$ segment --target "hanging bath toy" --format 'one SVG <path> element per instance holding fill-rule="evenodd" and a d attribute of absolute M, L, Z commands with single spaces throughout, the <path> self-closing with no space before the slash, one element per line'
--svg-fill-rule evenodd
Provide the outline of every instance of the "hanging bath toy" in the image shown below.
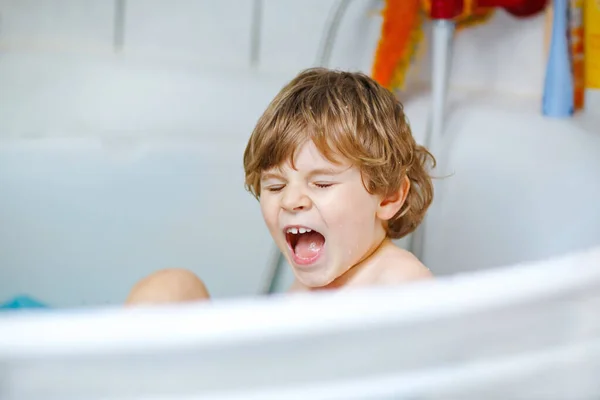
<path fill-rule="evenodd" d="M 574 86 L 570 52 L 568 14 L 569 0 L 554 0 L 553 7 L 553 13 L 552 32 L 544 86 L 542 113 L 546 116 L 558 118 L 563 118 L 572 116 L 574 112 Z"/>
<path fill-rule="evenodd" d="M 455 30 L 459 31 L 486 23 L 493 17 L 496 8 L 502 8 L 516 18 L 526 18 L 536 15 L 544 10 L 548 1 L 544 0 L 386 0 L 382 13 L 383 21 L 379 40 L 372 69 L 372 77 L 382 85 L 391 90 L 404 89 L 409 68 L 415 59 L 424 41 L 423 25 L 427 18 L 435 20 L 440 19 L 436 15 L 448 14 L 448 10 L 455 10 L 451 19 L 455 24 Z"/>

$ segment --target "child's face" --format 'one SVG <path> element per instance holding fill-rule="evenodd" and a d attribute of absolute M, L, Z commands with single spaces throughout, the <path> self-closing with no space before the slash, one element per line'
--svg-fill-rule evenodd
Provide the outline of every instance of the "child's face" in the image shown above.
<path fill-rule="evenodd" d="M 382 218 L 381 196 L 369 194 L 363 184 L 360 170 L 348 163 L 334 164 L 323 157 L 311 141 L 296 151 L 294 163 L 296 170 L 288 162 L 278 168 L 263 172 L 262 176 L 260 202 L 264 219 L 274 240 L 291 265 L 298 280 L 307 287 L 324 287 L 370 255 L 385 237 Z"/>

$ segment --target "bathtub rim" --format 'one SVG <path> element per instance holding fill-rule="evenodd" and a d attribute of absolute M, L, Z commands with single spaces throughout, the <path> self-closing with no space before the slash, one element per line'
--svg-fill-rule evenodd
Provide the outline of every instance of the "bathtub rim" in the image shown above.
<path fill-rule="evenodd" d="M 338 332 L 364 327 L 369 324 L 375 328 L 389 324 L 408 323 L 489 310 L 561 296 L 575 296 L 600 286 L 600 246 L 590 249 L 549 259 L 451 276 L 443 276 L 434 280 L 415 283 L 403 287 L 371 288 L 345 292 L 285 295 L 219 300 L 210 303 L 129 308 L 115 307 L 68 310 L 38 310 L 0 314 L 0 358 L 11 359 L 43 355 L 102 354 L 143 351 L 149 348 L 165 350 L 189 347 L 218 346 L 253 341 L 268 341 L 275 337 Z"/>

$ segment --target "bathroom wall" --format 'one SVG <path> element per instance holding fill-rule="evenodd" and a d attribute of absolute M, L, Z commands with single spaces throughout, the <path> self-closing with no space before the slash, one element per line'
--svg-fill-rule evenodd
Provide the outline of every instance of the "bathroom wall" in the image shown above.
<path fill-rule="evenodd" d="M 133 281 L 156 269 L 173 266 L 192 268 L 202 276 L 215 296 L 251 295 L 262 290 L 269 275 L 268 266 L 273 250 L 255 200 L 244 191 L 240 156 L 255 121 L 276 91 L 301 68 L 318 65 L 323 33 L 338 1 L 244 0 L 85 0 L 0 0 L 0 221 L 0 298 L 27 291 L 57 306 L 121 302 Z M 600 141 L 592 131 L 593 114 L 558 123 L 538 116 L 544 69 L 542 17 L 519 21 L 499 11 L 492 22 L 459 34 L 455 42 L 448 127 L 443 143 L 434 150 L 440 161 L 439 175 L 451 175 L 438 181 L 437 198 L 426 225 L 423 260 L 438 274 L 466 271 L 547 256 L 600 243 L 600 211 L 595 204 L 600 192 Z M 381 22 L 381 1 L 353 0 L 342 20 L 328 66 L 369 72 Z M 427 126 L 428 92 L 401 92 L 416 137 L 422 141 Z M 427 83 L 429 66 L 426 48 L 410 80 Z M 292 276 L 286 273 L 280 284 L 285 288 Z"/>

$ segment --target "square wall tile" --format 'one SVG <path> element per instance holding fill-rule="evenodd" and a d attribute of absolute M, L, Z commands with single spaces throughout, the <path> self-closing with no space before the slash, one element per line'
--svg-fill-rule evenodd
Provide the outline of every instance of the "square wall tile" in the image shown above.
<path fill-rule="evenodd" d="M 126 7 L 124 49 L 125 54 L 140 54 L 169 59 L 181 59 L 199 61 L 203 64 L 231 66 L 250 66 L 250 38 L 253 0 L 174 0 L 170 1 L 158 0 L 129 0 Z"/>
<path fill-rule="evenodd" d="M 263 8 L 260 55 L 260 70 L 275 71 L 294 71 L 316 65 L 319 48 L 329 14 L 336 2 L 332 0 L 306 0 L 302 1 L 282 0 L 263 0 Z"/>
<path fill-rule="evenodd" d="M 261 70 L 272 71 L 285 71 L 291 74 L 308 67 L 319 66 L 370 73 L 371 67 L 379 37 L 382 19 L 380 13 L 383 4 L 381 0 L 354 0 L 349 2 L 333 30 L 333 34 L 328 37 L 337 9 L 341 2 L 333 0 L 317 1 L 310 0 L 299 2 L 288 0 L 264 0 L 260 66 Z M 331 41 L 331 48 L 328 62 L 321 57 L 325 43 Z"/>
<path fill-rule="evenodd" d="M 106 0 L 46 0 L 42 1 L 30 0 L 0 0 L 0 47 L 17 49 L 40 48 L 52 50 L 57 49 L 71 49 L 75 48 L 87 52 L 98 50 L 106 51 L 112 49 L 114 24 L 114 1 Z"/>

